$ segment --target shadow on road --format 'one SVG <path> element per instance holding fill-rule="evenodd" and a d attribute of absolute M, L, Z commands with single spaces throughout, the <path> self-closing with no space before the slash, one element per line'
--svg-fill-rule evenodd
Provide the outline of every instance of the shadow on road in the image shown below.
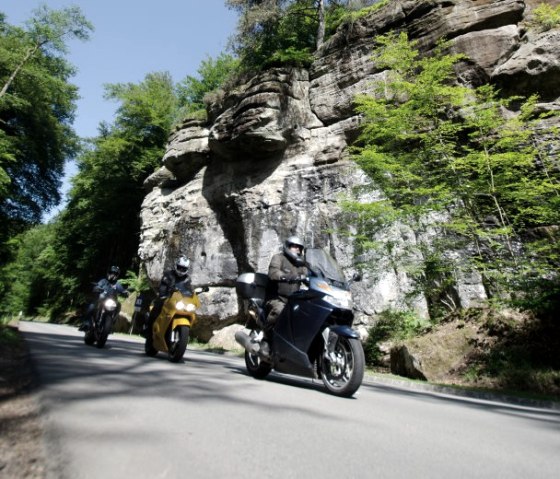
<path fill-rule="evenodd" d="M 328 395 L 321 381 L 274 373 L 263 380 L 252 379 L 246 370 L 242 359 L 188 349 L 182 362 L 172 364 L 162 352 L 154 358 L 145 356 L 143 343 L 111 336 L 103 349 L 85 345 L 82 336 L 66 334 L 52 334 L 24 331 L 24 337 L 29 344 L 35 369 L 39 374 L 39 385 L 45 397 L 58 402 L 101 399 L 113 396 L 128 396 L 136 398 L 179 398 L 188 401 L 210 401 L 232 405 L 239 400 L 240 388 L 244 388 L 242 398 L 245 405 L 251 404 L 256 407 L 269 408 L 269 404 L 263 400 L 262 387 L 267 383 L 316 392 L 325 395 L 350 407 L 366 391 L 389 396 L 407 397 L 415 400 L 444 404 L 452 403 L 502 414 L 520 416 L 526 419 L 545 423 L 547 427 L 560 428 L 560 411 L 538 409 L 528 406 L 409 389 L 399 386 L 369 382 L 365 382 L 352 401 Z M 313 404 L 302 404 L 300 408 L 291 406 L 308 414 L 320 416 L 325 414 L 313 408 Z M 59 397 L 56 392 L 57 387 L 69 382 L 76 385 L 70 392 L 66 391 Z M 249 378 L 252 380 L 240 382 L 239 378 Z"/>

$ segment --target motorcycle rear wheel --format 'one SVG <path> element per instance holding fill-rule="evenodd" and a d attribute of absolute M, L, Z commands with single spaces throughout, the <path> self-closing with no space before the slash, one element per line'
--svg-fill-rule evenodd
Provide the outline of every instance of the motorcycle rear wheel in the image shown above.
<path fill-rule="evenodd" d="M 176 341 L 168 341 L 168 359 L 172 362 L 179 362 L 183 357 L 186 350 L 189 336 L 190 328 L 184 325 L 175 328 L 176 334 Z"/>
<path fill-rule="evenodd" d="M 272 365 L 268 362 L 262 361 L 258 354 L 252 354 L 245 350 L 245 361 L 246 367 L 249 373 L 253 378 L 258 379 L 262 379 L 266 378 L 272 369 Z"/>
<path fill-rule="evenodd" d="M 323 356 L 320 361 L 319 368 L 319 373 L 324 384 L 328 391 L 334 395 L 344 397 L 350 397 L 357 391 L 361 384 L 363 379 L 365 366 L 365 358 L 363 349 L 361 343 L 358 339 L 340 336 L 335 345 L 333 352 L 336 360 L 332 361 Z"/>

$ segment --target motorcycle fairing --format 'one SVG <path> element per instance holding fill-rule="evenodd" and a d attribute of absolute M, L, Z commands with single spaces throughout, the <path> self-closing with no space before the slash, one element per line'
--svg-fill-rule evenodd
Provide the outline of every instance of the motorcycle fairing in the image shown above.
<path fill-rule="evenodd" d="M 313 365 L 310 361 L 307 352 L 301 351 L 279 334 L 275 333 L 274 336 L 274 367 L 276 371 L 291 374 L 314 378 L 315 374 Z"/>
<path fill-rule="evenodd" d="M 172 323 L 172 329 L 174 329 L 179 326 L 186 326 L 191 327 L 192 323 L 192 316 L 179 316 L 177 315 L 173 318 Z"/>
<path fill-rule="evenodd" d="M 275 330 L 295 345 L 297 349 L 307 352 L 316 335 L 320 332 L 326 320 L 332 312 L 333 308 L 324 303 L 321 298 L 309 291 L 305 291 L 301 293 L 296 293 L 289 298 L 288 304 L 284 311 L 287 314 L 283 314 L 278 319 L 278 323 Z M 309 299 L 310 296 L 315 296 L 315 299 Z"/>
<path fill-rule="evenodd" d="M 347 337 L 349 338 L 360 339 L 360 337 L 359 333 L 347 325 L 334 325 L 330 327 L 331 331 L 339 336 Z"/>
<path fill-rule="evenodd" d="M 322 294 L 309 290 L 297 292 L 291 295 L 286 307 L 280 316 L 274 329 L 273 347 L 274 351 L 274 366 L 277 371 L 309 377 L 316 377 L 315 370 L 309 353 L 313 343 L 323 327 L 326 320 L 334 309 L 322 300 Z"/>
<path fill-rule="evenodd" d="M 185 289 L 175 291 L 170 297 L 166 299 L 161 312 L 154 322 L 153 329 L 153 345 L 158 351 L 167 352 L 168 348 L 165 339 L 165 335 L 171 323 L 172 329 L 182 325 L 191 327 L 193 322 L 193 315 L 190 313 L 177 311 L 176 306 L 177 302 L 182 301 L 185 303 L 192 303 L 199 308 L 200 304 L 198 296 L 194 296 L 192 292 Z"/>

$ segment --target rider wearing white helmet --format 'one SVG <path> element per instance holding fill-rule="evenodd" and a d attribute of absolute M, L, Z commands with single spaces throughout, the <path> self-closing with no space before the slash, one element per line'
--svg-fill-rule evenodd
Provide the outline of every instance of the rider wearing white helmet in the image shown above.
<path fill-rule="evenodd" d="M 186 284 L 188 289 L 192 289 L 191 281 L 188 272 L 190 265 L 190 260 L 184 256 L 179 256 L 176 261 L 173 268 L 166 271 L 164 273 L 158 289 L 158 297 L 154 302 L 154 304 L 150 312 L 147 323 L 142 331 L 142 335 L 146 336 L 149 331 L 151 331 L 153 325 L 160 313 L 163 306 L 164 302 L 173 292 L 177 283 L 181 282 Z"/>

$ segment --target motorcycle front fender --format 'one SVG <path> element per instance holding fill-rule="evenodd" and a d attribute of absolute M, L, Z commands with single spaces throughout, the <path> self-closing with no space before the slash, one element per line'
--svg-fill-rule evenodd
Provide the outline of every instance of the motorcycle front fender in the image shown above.
<path fill-rule="evenodd" d="M 341 336 L 349 338 L 360 339 L 360 336 L 358 332 L 354 330 L 350 327 L 346 325 L 338 325 L 336 326 L 332 326 L 331 325 L 330 330 L 339 336 Z"/>
<path fill-rule="evenodd" d="M 175 316 L 172 320 L 171 324 L 171 328 L 174 329 L 179 326 L 184 326 L 191 327 L 194 322 L 194 317 L 188 316 Z"/>

